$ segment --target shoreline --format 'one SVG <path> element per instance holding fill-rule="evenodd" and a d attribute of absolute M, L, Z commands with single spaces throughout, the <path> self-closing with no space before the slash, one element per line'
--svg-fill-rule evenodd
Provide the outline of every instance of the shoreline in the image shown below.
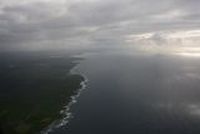
<path fill-rule="evenodd" d="M 68 55 L 64 56 L 59 54 L 46 54 L 34 53 L 22 54 L 14 53 L 13 55 L 7 54 L 3 55 L 4 58 L 1 61 L 1 80 L 3 89 L 1 89 L 1 95 L 0 122 L 0 133 L 8 134 L 13 133 L 48 133 L 51 129 L 62 126 L 68 123 L 68 120 L 71 119 L 71 114 L 70 107 L 75 103 L 82 90 L 86 88 L 87 79 L 84 75 L 73 70 L 78 66 L 82 59 L 73 57 Z"/>
<path fill-rule="evenodd" d="M 76 102 L 77 104 L 77 100 L 83 90 L 86 89 L 88 81 L 88 79 L 84 74 L 77 71 L 78 64 L 76 65 L 69 71 L 69 75 L 78 75 L 82 77 L 83 77 L 83 81 L 81 81 L 79 85 L 80 87 L 77 89 L 75 89 L 75 94 L 71 96 L 70 95 L 70 100 L 67 105 L 63 106 L 63 110 L 62 108 L 59 113 L 61 114 L 58 114 L 62 116 L 63 117 L 54 121 L 48 126 L 46 127 L 48 128 L 43 128 L 45 129 L 39 132 L 42 134 L 48 134 L 54 131 L 54 129 L 57 129 L 64 126 L 68 124 L 73 117 L 73 113 L 71 112 L 71 108 Z"/>

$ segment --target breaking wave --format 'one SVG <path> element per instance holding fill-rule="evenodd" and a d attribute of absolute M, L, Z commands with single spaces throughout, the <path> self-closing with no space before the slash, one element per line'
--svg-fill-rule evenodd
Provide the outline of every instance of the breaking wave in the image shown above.
<path fill-rule="evenodd" d="M 60 112 L 60 113 L 63 117 L 64 118 L 55 121 L 48 126 L 45 130 L 41 131 L 41 134 L 48 134 L 54 130 L 56 129 L 67 125 L 72 117 L 73 117 L 72 114 L 71 109 L 72 105 L 76 103 L 77 101 L 77 99 L 80 95 L 83 89 L 84 90 L 86 88 L 88 81 L 87 77 L 83 74 L 78 71 L 77 66 L 76 66 L 70 70 L 70 74 L 76 74 L 81 75 L 84 79 L 80 84 L 80 88 L 76 90 L 76 92 L 74 96 L 73 94 L 70 98 L 70 99 L 69 103 L 65 106 L 63 108 Z"/>

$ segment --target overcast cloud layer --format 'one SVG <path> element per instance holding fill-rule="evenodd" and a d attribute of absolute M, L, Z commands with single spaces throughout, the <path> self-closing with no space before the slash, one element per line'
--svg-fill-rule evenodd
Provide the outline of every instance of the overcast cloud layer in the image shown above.
<path fill-rule="evenodd" d="M 120 0 L 42 0 L 0 0 L 0 46 L 1 50 L 24 49 L 40 49 L 63 48 L 69 49 L 76 48 L 83 48 L 104 47 L 126 45 L 141 48 L 147 47 L 159 48 L 165 46 L 166 48 L 170 47 L 174 49 L 178 47 L 192 51 L 199 49 L 200 37 L 200 0 Z"/>

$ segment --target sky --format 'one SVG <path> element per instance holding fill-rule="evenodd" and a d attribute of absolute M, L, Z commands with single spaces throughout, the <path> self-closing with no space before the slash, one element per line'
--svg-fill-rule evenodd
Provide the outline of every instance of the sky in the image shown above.
<path fill-rule="evenodd" d="M 66 49 L 106 48 L 120 46 L 126 46 L 134 49 L 152 52 L 156 51 L 163 52 L 193 53 L 198 54 L 200 51 L 200 0 L 0 0 L 0 47 L 1 51 L 14 50 Z"/>

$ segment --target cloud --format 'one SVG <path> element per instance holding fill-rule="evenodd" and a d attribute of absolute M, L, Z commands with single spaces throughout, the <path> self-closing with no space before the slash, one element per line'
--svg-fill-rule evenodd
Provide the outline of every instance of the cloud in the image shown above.
<path fill-rule="evenodd" d="M 51 48 L 55 49 L 60 48 L 77 48 L 107 46 L 113 46 L 129 44 L 132 39 L 126 37 L 133 37 L 133 36 L 144 39 L 145 43 L 149 45 L 155 44 L 164 45 L 170 45 L 170 39 L 176 34 L 185 38 L 183 34 L 179 34 L 185 31 L 192 31 L 200 29 L 200 10 L 198 6 L 200 1 L 196 0 L 148 0 L 122 0 L 124 1 L 108 0 L 104 1 L 100 0 L 61 0 L 57 1 L 47 0 L 5 0 L 7 1 L 0 0 L 0 50 L 25 49 L 46 49 Z M 197 33 L 193 33 L 191 37 L 186 39 L 197 40 Z M 183 40 L 179 38 L 175 40 L 178 41 Z"/>

